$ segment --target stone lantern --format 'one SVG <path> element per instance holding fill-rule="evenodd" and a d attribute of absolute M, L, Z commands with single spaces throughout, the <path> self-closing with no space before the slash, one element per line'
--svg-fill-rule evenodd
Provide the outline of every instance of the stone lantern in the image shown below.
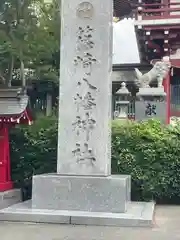
<path fill-rule="evenodd" d="M 128 115 L 128 111 L 129 99 L 130 93 L 127 88 L 125 82 L 121 83 L 121 88 L 117 91 L 115 95 L 116 95 L 115 110 L 116 108 L 115 113 L 115 118 L 120 119 L 127 119 Z"/>

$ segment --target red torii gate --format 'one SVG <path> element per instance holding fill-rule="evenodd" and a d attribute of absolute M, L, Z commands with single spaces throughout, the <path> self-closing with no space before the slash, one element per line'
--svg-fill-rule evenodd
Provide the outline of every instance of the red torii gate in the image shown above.
<path fill-rule="evenodd" d="M 0 192 L 3 192 L 8 190 L 13 189 L 13 183 L 11 179 L 10 155 L 9 146 L 9 129 L 17 124 L 32 124 L 32 119 L 29 114 L 27 109 L 28 105 L 28 97 L 22 88 L 7 88 L 5 89 L 0 89 Z"/>

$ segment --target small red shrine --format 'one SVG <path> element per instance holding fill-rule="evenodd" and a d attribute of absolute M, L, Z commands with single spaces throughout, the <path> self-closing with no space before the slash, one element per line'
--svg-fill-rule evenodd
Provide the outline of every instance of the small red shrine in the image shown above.
<path fill-rule="evenodd" d="M 9 129 L 13 127 L 17 124 L 32 124 L 32 119 L 29 114 L 27 107 L 28 107 L 28 97 L 25 92 L 22 88 L 8 88 L 6 89 L 0 89 L 0 192 L 3 192 L 9 190 L 13 188 L 13 184 L 11 180 L 10 154 L 9 147 Z"/>

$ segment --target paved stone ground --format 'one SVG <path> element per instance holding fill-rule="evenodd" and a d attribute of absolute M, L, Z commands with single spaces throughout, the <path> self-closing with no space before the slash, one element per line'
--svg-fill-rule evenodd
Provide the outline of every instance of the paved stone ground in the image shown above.
<path fill-rule="evenodd" d="M 141 228 L 119 228 L 109 227 L 81 226 L 59 225 L 38 224 L 22 223 L 6 223 L 0 222 L 0 239 L 3 240 L 61 240 L 141 240 L 180 240 L 180 206 L 158 206 L 156 209 L 156 224 L 153 229 Z"/>

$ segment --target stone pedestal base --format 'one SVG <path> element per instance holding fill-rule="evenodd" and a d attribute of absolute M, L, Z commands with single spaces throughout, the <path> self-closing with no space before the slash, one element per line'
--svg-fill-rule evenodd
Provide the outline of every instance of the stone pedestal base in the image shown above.
<path fill-rule="evenodd" d="M 152 227 L 154 223 L 153 220 L 154 206 L 154 202 L 148 203 L 137 202 L 132 202 L 128 204 L 127 211 L 126 213 L 110 213 L 94 212 L 72 211 L 55 210 L 41 209 L 32 209 L 31 201 L 27 201 L 19 204 L 16 204 L 6 209 L 0 210 L 0 221 L 12 221 L 23 222 L 46 223 L 64 224 L 81 225 L 86 225 L 105 226 L 138 227 Z"/>
<path fill-rule="evenodd" d="M 5 192 L 0 192 L 0 209 L 6 208 L 14 204 L 18 203 L 22 201 L 21 190 L 17 189 L 11 189 L 13 190 L 3 191 Z"/>
<path fill-rule="evenodd" d="M 32 208 L 37 209 L 62 210 L 77 211 L 100 212 L 123 213 L 127 211 L 127 205 L 130 201 L 131 181 L 131 177 L 123 175 L 116 175 L 105 177 L 76 176 L 65 176 L 54 174 L 54 175 L 47 174 L 43 175 L 34 176 L 33 180 L 32 203 Z"/>
<path fill-rule="evenodd" d="M 13 221 L 47 223 L 78 224 L 85 225 L 117 226 L 142 227 L 153 227 L 154 207 L 154 203 L 130 202 L 130 176 L 113 176 L 105 177 L 63 176 L 55 174 L 45 174 L 47 175 L 35 176 L 33 179 L 33 188 L 32 201 L 29 201 L 14 205 L 4 209 L 0 210 L 0 221 Z"/>

